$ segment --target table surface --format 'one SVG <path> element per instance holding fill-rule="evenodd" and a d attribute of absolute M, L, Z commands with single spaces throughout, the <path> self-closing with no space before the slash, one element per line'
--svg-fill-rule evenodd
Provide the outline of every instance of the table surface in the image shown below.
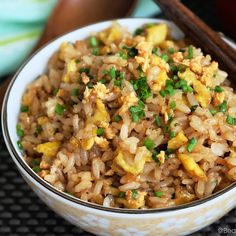
<path fill-rule="evenodd" d="M 1 135 L 0 136 L 0 236 L 42 236 L 88 236 L 92 235 L 70 224 L 52 211 L 38 198 L 21 177 L 7 151 Z M 204 20 L 215 29 L 219 31 L 222 30 L 217 17 L 214 6 L 214 0 L 208 0 L 206 5 L 206 0 L 182 0 L 186 4 Z M 235 209 L 218 221 L 211 225 L 191 235 L 199 236 L 202 235 L 212 236 L 219 235 L 219 229 L 234 229 L 236 232 L 236 209 Z M 224 234 L 227 235 L 234 235 L 232 234 Z M 157 17 L 163 17 L 162 15 Z"/>

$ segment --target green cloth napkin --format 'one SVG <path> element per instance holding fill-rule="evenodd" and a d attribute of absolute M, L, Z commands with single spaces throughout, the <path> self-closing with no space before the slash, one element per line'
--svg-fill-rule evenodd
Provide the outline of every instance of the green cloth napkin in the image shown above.
<path fill-rule="evenodd" d="M 28 56 L 36 44 L 41 35 L 46 22 L 57 1 L 58 0 L 0 0 L 0 70 L 0 77 L 6 75 L 15 71 L 23 62 Z M 152 0 L 138 0 L 136 7 L 133 12 L 132 16 L 137 17 L 148 17 L 153 15 L 159 12 L 159 9 Z"/>

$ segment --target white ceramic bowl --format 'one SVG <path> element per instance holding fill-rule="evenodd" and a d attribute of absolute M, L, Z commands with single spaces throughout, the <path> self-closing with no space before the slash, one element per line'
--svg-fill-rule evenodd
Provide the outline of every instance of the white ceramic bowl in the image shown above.
<path fill-rule="evenodd" d="M 187 204 L 175 207 L 162 209 L 134 210 L 125 209 L 109 208 L 86 202 L 63 193 L 57 190 L 34 173 L 22 158 L 23 154 L 19 150 L 17 146 L 16 124 L 17 124 L 21 98 L 28 83 L 32 82 L 39 75 L 45 72 L 49 58 L 59 47 L 63 41 L 73 41 L 87 37 L 91 32 L 103 30 L 111 25 L 111 21 L 101 22 L 77 30 L 62 36 L 45 46 L 37 52 L 22 66 L 13 79 L 6 93 L 3 106 L 2 115 L 2 124 L 5 141 L 8 149 L 22 176 L 35 192 L 49 207 L 73 224 L 98 235 L 122 235 L 126 236 L 133 235 L 137 236 L 148 235 L 179 235 L 188 234 L 198 230 L 214 222 L 236 206 L 236 183 L 232 184 L 223 190 L 212 195 L 204 199 Z M 164 21 L 155 19 L 122 19 L 117 21 L 132 31 L 146 23 Z M 181 32 L 173 23 L 167 22 L 171 27 L 174 38 L 180 38 L 184 36 Z"/>

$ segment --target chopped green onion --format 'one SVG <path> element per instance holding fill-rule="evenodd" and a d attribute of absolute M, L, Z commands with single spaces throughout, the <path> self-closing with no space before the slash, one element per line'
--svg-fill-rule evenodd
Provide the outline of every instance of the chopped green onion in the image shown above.
<path fill-rule="evenodd" d="M 164 133 L 168 133 L 169 131 L 169 127 L 170 129 L 169 125 L 164 125 L 163 128 Z"/>
<path fill-rule="evenodd" d="M 134 36 L 140 35 L 144 33 L 144 29 L 140 28 L 137 28 L 134 33 Z"/>
<path fill-rule="evenodd" d="M 169 54 L 173 54 L 175 51 L 175 49 L 173 48 L 169 48 L 168 51 Z"/>
<path fill-rule="evenodd" d="M 102 78 L 104 79 L 102 79 L 97 82 L 104 84 L 106 83 L 106 79 Z"/>
<path fill-rule="evenodd" d="M 174 138 L 176 136 L 176 132 L 175 131 L 171 131 L 169 134 L 170 139 Z"/>
<path fill-rule="evenodd" d="M 176 90 L 177 89 L 181 88 L 186 85 L 187 85 L 187 81 L 183 79 L 179 80 L 175 85 Z"/>
<path fill-rule="evenodd" d="M 214 116 L 218 111 L 214 109 L 209 109 L 210 113 Z"/>
<path fill-rule="evenodd" d="M 137 190 L 131 190 L 132 194 L 132 198 L 135 199 L 139 198 L 138 197 L 138 193 Z"/>
<path fill-rule="evenodd" d="M 154 195 L 157 197 L 162 197 L 164 193 L 161 191 L 156 191 L 155 193 L 154 191 Z"/>
<path fill-rule="evenodd" d="M 29 111 L 29 107 L 25 105 L 22 105 L 20 109 L 21 112 L 28 112 Z"/>
<path fill-rule="evenodd" d="M 125 196 L 125 192 L 121 191 L 118 193 L 118 197 L 120 198 L 124 198 Z"/>
<path fill-rule="evenodd" d="M 194 137 L 192 138 L 188 141 L 187 148 L 188 152 L 192 152 L 192 151 L 196 145 L 197 143 L 196 137 L 195 139 Z"/>
<path fill-rule="evenodd" d="M 218 86 L 216 86 L 214 90 L 215 92 L 220 93 L 224 91 L 222 87 Z"/>
<path fill-rule="evenodd" d="M 32 160 L 31 163 L 32 166 L 39 166 L 41 161 L 39 158 L 36 158 Z"/>
<path fill-rule="evenodd" d="M 97 40 L 95 36 L 91 36 L 89 40 L 90 46 L 93 47 L 97 47 L 98 45 L 98 44 Z"/>
<path fill-rule="evenodd" d="M 162 124 L 161 119 L 158 115 L 155 115 L 154 117 L 155 125 L 156 123 L 157 127 L 161 127 L 161 122 Z"/>
<path fill-rule="evenodd" d="M 168 156 L 176 151 L 173 149 L 167 148 L 167 150 L 165 152 L 167 156 Z"/>
<path fill-rule="evenodd" d="M 83 73 L 87 74 L 91 71 L 90 70 L 89 68 L 83 68 L 83 67 L 79 69 L 79 72 L 81 73 L 85 72 Z"/>
<path fill-rule="evenodd" d="M 145 77 L 141 77 L 137 80 L 132 80 L 130 81 L 133 86 L 134 90 L 137 92 L 139 99 L 141 99 L 145 100 L 149 97 L 151 96 L 151 91 L 147 83 L 147 78 Z"/>
<path fill-rule="evenodd" d="M 148 138 L 144 140 L 144 147 L 145 145 L 148 150 L 152 150 L 153 149 L 155 145 L 154 141 Z"/>
<path fill-rule="evenodd" d="M 166 62 L 168 62 L 169 58 L 167 54 L 162 54 L 161 57 L 161 59 L 165 61 Z"/>
<path fill-rule="evenodd" d="M 35 132 L 38 134 L 42 132 L 42 126 L 41 125 L 37 125 L 35 129 Z"/>
<path fill-rule="evenodd" d="M 98 136 L 102 136 L 105 132 L 104 128 L 99 127 L 96 132 Z"/>
<path fill-rule="evenodd" d="M 23 146 L 20 140 L 18 140 L 17 143 L 18 148 L 21 150 L 23 149 Z"/>
<path fill-rule="evenodd" d="M 166 91 L 164 90 L 162 90 L 159 92 L 162 97 L 165 97 L 166 95 Z"/>
<path fill-rule="evenodd" d="M 231 125 L 235 126 L 236 124 L 236 118 L 232 117 L 233 116 L 228 115 L 226 119 L 226 122 Z"/>
<path fill-rule="evenodd" d="M 188 48 L 187 54 L 188 52 L 187 56 L 187 59 L 192 59 L 193 57 L 193 47 L 191 44 Z"/>
<path fill-rule="evenodd" d="M 143 101 L 139 100 L 138 103 L 139 107 L 141 108 L 145 108 L 145 103 Z"/>
<path fill-rule="evenodd" d="M 40 172 L 41 170 L 42 169 L 38 166 L 34 166 L 33 168 L 32 166 L 32 170 L 36 173 Z"/>
<path fill-rule="evenodd" d="M 221 112 L 225 113 L 227 109 L 227 103 L 228 102 L 224 101 L 222 103 L 218 105 L 218 111 Z"/>
<path fill-rule="evenodd" d="M 19 137 L 23 137 L 24 135 L 24 131 L 20 125 L 18 124 L 16 127 L 16 132 Z"/>
<path fill-rule="evenodd" d="M 128 58 L 127 54 L 125 54 L 125 53 L 121 51 L 120 53 L 119 51 L 119 55 L 122 59 L 127 60 Z"/>
<path fill-rule="evenodd" d="M 97 56 L 99 53 L 99 48 L 93 48 L 92 53 L 93 55 Z"/>
<path fill-rule="evenodd" d="M 58 94 L 59 89 L 58 88 L 54 88 L 52 91 L 52 95 L 55 96 L 56 96 L 57 92 Z"/>
<path fill-rule="evenodd" d="M 190 108 L 191 110 L 191 112 L 193 112 L 197 109 L 198 105 L 194 105 Z"/>
<path fill-rule="evenodd" d="M 127 55 L 130 57 L 134 57 L 138 54 L 138 50 L 134 47 L 128 48 L 130 47 L 124 46 L 123 45 L 123 49 L 127 51 Z"/>
<path fill-rule="evenodd" d="M 173 96 L 174 94 L 174 89 L 172 85 L 167 85 L 165 88 L 165 93 L 169 95 L 169 96 Z"/>
<path fill-rule="evenodd" d="M 87 85 L 88 88 L 91 89 L 95 86 L 94 85 L 93 82 L 90 81 Z"/>
<path fill-rule="evenodd" d="M 174 101 L 173 101 L 170 103 L 170 107 L 173 111 L 176 107 L 176 102 Z"/>
<path fill-rule="evenodd" d="M 71 96 L 78 96 L 79 93 L 79 89 L 75 88 L 71 90 Z"/>
<path fill-rule="evenodd" d="M 172 79 L 175 81 L 178 80 L 178 76 L 176 75 L 174 75 Z"/>
<path fill-rule="evenodd" d="M 121 121 L 122 119 L 123 118 L 119 115 L 115 115 L 114 117 L 114 121 L 117 122 Z"/>
<path fill-rule="evenodd" d="M 57 104 L 55 108 L 55 113 L 59 115 L 63 115 L 66 110 L 66 109 L 63 105 L 59 104 Z"/>
<path fill-rule="evenodd" d="M 139 116 L 135 113 L 133 114 L 131 114 L 132 121 L 136 123 L 139 121 Z"/>
<path fill-rule="evenodd" d="M 152 50 L 152 54 L 153 54 L 157 56 L 159 56 L 158 49 L 159 48 L 153 48 Z"/>
<path fill-rule="evenodd" d="M 109 71 L 109 74 L 111 79 L 115 79 L 116 77 L 116 69 L 113 67 L 111 67 Z"/>

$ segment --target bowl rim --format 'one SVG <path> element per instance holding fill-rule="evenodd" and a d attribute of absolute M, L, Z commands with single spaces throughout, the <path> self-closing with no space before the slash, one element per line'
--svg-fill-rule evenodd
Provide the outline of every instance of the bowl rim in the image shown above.
<path fill-rule="evenodd" d="M 2 105 L 1 118 L 2 131 L 5 143 L 8 150 L 13 161 L 18 163 L 21 167 L 32 179 L 38 183 L 47 190 L 68 201 L 92 209 L 108 212 L 120 214 L 136 215 L 141 214 L 166 213 L 181 210 L 183 210 L 202 205 L 223 195 L 234 189 L 236 186 L 236 182 L 231 183 L 230 185 L 223 189 L 219 191 L 201 199 L 188 203 L 183 204 L 176 206 L 162 208 L 144 209 L 134 209 L 118 208 L 104 207 L 104 206 L 89 202 L 87 202 L 58 190 L 53 186 L 44 180 L 35 173 L 17 152 L 15 149 L 9 134 L 7 118 L 7 107 L 9 96 L 11 92 L 11 88 L 21 72 L 27 65 L 30 60 L 34 57 L 42 50 L 48 46 L 54 41 L 71 33 L 85 28 L 94 25 L 102 23 L 112 23 L 113 21 L 128 20 L 135 20 L 160 21 L 170 23 L 175 25 L 174 22 L 165 19 L 159 18 L 132 18 L 128 17 L 126 18 L 121 18 L 102 21 L 90 24 L 80 27 L 61 35 L 50 41 L 35 51 L 22 65 L 14 75 L 6 91 Z M 231 40 L 226 39 L 227 42 Z M 178 29 L 180 28 L 176 26 Z"/>

